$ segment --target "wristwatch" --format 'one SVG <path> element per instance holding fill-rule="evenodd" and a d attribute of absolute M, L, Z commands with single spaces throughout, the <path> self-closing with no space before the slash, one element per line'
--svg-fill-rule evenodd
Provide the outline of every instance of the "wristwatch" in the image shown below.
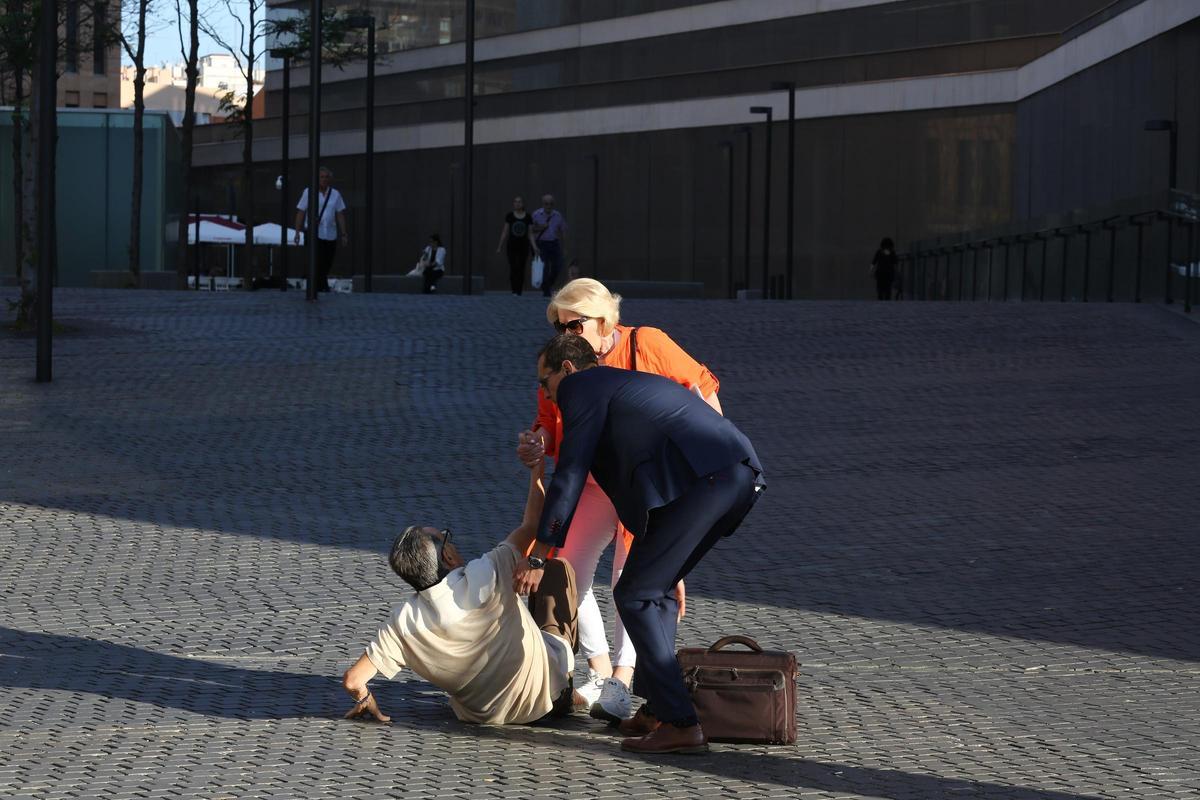
<path fill-rule="evenodd" d="M 532 555 L 528 556 L 528 564 L 530 569 L 539 570 L 543 569 L 545 565 L 545 559 Z"/>

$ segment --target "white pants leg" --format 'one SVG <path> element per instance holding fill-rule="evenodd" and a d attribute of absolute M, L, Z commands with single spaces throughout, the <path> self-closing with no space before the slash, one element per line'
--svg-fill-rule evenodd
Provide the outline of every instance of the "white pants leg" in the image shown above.
<path fill-rule="evenodd" d="M 578 614 L 580 654 L 587 659 L 610 652 L 604 623 L 592 590 L 596 566 L 605 549 L 615 538 L 618 521 L 616 511 L 608 497 L 589 476 L 582 493 L 563 547 L 559 549 L 557 556 L 569 562 L 574 569 L 579 600 Z"/>
<path fill-rule="evenodd" d="M 627 634 L 619 613 L 614 606 L 614 636 L 613 640 L 615 655 L 612 660 L 613 667 L 628 667 L 632 669 L 636 666 L 636 653 L 634 647 Z M 621 575 L 628 553 L 618 542 L 615 547 L 611 583 L 611 587 L 615 586 Z"/>

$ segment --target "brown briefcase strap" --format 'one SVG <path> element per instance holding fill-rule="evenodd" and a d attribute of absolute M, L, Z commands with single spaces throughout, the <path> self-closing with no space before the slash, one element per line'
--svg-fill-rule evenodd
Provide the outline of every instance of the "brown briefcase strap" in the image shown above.
<path fill-rule="evenodd" d="M 716 652 L 732 644 L 740 644 L 745 646 L 756 652 L 763 652 L 761 648 L 756 641 L 748 637 L 739 635 L 732 635 L 721 638 L 709 648 L 709 652 Z"/>

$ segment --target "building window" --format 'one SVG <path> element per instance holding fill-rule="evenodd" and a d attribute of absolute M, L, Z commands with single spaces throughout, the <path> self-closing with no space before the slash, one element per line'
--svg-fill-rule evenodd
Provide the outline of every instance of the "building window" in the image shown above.
<path fill-rule="evenodd" d="M 93 108 L 106 108 L 108 105 L 108 97 L 107 92 L 95 92 L 93 95 Z"/>
<path fill-rule="evenodd" d="M 65 69 L 66 73 L 78 73 L 78 43 L 79 37 L 78 33 L 79 11 L 78 0 L 68 0 L 65 10 L 65 38 L 64 47 Z"/>
<path fill-rule="evenodd" d="M 79 91 L 73 90 L 69 90 L 65 92 L 65 106 L 69 108 L 75 108 L 79 107 L 80 101 L 80 95 Z"/>
<path fill-rule="evenodd" d="M 96 75 L 104 75 L 107 71 L 107 52 L 104 32 L 107 22 L 107 3 L 99 0 L 95 3 L 93 13 L 94 17 L 93 28 L 93 65 L 92 72 Z"/>

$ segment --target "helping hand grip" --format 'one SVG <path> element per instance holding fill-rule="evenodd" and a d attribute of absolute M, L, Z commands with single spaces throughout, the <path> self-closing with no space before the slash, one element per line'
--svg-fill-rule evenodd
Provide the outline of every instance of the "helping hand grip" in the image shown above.
<path fill-rule="evenodd" d="M 719 651 L 732 644 L 741 644 L 756 652 L 763 652 L 761 648 L 756 641 L 748 637 L 739 635 L 730 635 L 720 639 L 709 648 L 709 652 L 714 652 Z"/>

